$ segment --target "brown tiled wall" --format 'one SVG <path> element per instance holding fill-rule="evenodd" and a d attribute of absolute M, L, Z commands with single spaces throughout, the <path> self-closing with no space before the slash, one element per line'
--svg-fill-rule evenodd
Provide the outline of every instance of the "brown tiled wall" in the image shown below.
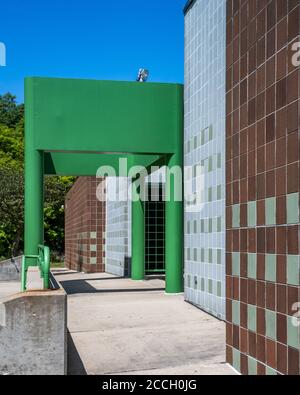
<path fill-rule="evenodd" d="M 101 202 L 96 199 L 96 191 L 100 181 L 94 177 L 79 177 L 66 197 L 65 232 L 65 263 L 67 267 L 74 270 L 83 271 L 87 273 L 104 272 L 105 268 L 104 260 L 105 258 L 105 251 L 104 247 L 105 243 L 105 203 Z"/>
<path fill-rule="evenodd" d="M 227 26 L 226 115 L 227 200 L 226 204 L 227 230 L 226 286 L 227 290 L 226 312 L 227 316 L 227 361 L 244 374 L 299 374 L 299 329 L 293 324 L 293 305 L 300 301 L 299 278 L 299 193 L 300 189 L 299 174 L 299 148 L 300 80 L 299 69 L 292 65 L 292 44 L 300 40 L 300 0 L 227 0 Z"/>

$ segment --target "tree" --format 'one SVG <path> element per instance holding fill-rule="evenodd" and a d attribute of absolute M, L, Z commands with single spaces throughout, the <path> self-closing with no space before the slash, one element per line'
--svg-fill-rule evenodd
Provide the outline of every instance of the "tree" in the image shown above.
<path fill-rule="evenodd" d="M 0 97 L 0 257 L 8 258 L 12 256 L 18 255 L 23 248 L 24 206 L 24 180 L 23 169 L 24 147 L 24 120 L 23 118 L 24 110 L 23 106 L 17 106 L 15 102 L 15 97 L 9 94 Z"/>
<path fill-rule="evenodd" d="M 24 179 L 22 171 L 7 167 L 2 167 L 0 170 L 0 256 L 8 258 L 8 257 L 15 256 L 19 253 L 23 246 L 23 232 L 24 222 L 23 218 L 24 206 Z"/>
<path fill-rule="evenodd" d="M 21 121 L 18 125 L 18 128 L 14 129 L 10 128 L 3 124 L 0 124 L 0 167 L 9 167 L 19 169 L 23 169 L 24 145 L 23 131 L 24 129 Z"/>
<path fill-rule="evenodd" d="M 16 98 L 9 93 L 0 97 L 0 212 L 0 257 L 8 258 L 14 255 L 22 253 L 23 247 L 24 207 L 24 115 L 24 105 L 16 105 Z M 64 252 L 64 203 L 65 195 L 71 187 L 74 181 L 74 177 L 45 177 L 45 206 L 44 210 L 45 242 L 50 248 L 53 254 L 61 257 Z"/>
<path fill-rule="evenodd" d="M 24 106 L 23 104 L 19 105 L 16 104 L 16 97 L 9 93 L 4 94 L 6 95 L 0 95 L 0 124 L 6 125 L 7 127 L 11 128 L 15 128 L 24 116 Z"/>
<path fill-rule="evenodd" d="M 44 218 L 45 240 L 45 244 L 49 246 L 53 254 L 59 258 L 61 258 L 64 252 L 64 216 L 65 210 L 64 206 L 65 202 L 65 196 L 71 188 L 74 182 L 74 177 L 56 177 L 52 176 L 50 177 L 45 177 L 45 195 Z"/>

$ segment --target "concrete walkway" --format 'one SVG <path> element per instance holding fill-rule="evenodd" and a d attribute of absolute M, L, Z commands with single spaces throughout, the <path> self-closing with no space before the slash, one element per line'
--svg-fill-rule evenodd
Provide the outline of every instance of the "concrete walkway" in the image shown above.
<path fill-rule="evenodd" d="M 0 298 L 8 297 L 21 292 L 21 282 L 19 281 L 0 281 Z M 30 268 L 28 271 L 28 275 L 27 280 L 28 278 L 27 286 L 28 290 L 38 290 L 43 289 L 43 282 L 41 278 L 40 277 L 40 273 L 38 268 Z"/>
<path fill-rule="evenodd" d="M 173 375 L 190 374 L 231 375 L 236 373 L 225 362 L 225 324 L 185 302 L 182 295 L 168 297 L 164 292 L 164 282 L 159 279 L 135 282 L 128 279 L 120 279 L 108 274 L 99 274 L 87 275 L 71 272 L 57 271 L 55 276 L 68 293 L 68 312 L 69 350 L 68 354 L 69 374 L 143 374 L 154 375 L 169 374 Z"/>

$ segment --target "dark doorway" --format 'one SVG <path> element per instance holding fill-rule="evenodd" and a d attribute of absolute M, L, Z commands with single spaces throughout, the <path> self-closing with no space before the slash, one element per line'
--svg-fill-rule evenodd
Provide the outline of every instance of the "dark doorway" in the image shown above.
<path fill-rule="evenodd" d="M 165 209 L 164 192 L 165 188 L 163 183 L 152 183 L 148 185 L 148 200 L 145 204 L 145 270 L 146 274 L 165 274 Z"/>

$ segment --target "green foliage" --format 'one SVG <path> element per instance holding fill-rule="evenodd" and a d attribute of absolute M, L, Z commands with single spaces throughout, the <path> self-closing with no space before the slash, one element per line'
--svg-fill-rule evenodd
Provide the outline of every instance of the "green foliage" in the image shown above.
<path fill-rule="evenodd" d="M 49 246 L 52 253 L 58 256 L 57 259 L 63 255 L 64 249 L 64 202 L 66 194 L 72 186 L 75 178 L 69 177 L 45 177 L 45 202 L 44 217 L 45 239 L 45 244 Z"/>
<path fill-rule="evenodd" d="M 6 94 L 0 97 L 0 167 L 11 168 L 18 170 L 23 169 L 24 145 L 24 105 L 17 105 L 15 100 L 16 98 L 9 93 Z"/>
<path fill-rule="evenodd" d="M 6 258 L 22 253 L 23 249 L 24 209 L 24 176 L 23 171 L 24 149 L 24 106 L 16 104 L 15 97 L 8 93 L 0 97 L 0 258 Z M 71 187 L 74 181 L 74 177 L 45 177 L 45 208 L 44 212 L 45 224 L 45 244 L 49 246 L 56 259 L 61 259 L 64 252 L 64 205 L 65 195 Z"/>
<path fill-rule="evenodd" d="M 24 106 L 23 104 L 19 105 L 16 104 L 16 97 L 10 94 L 11 93 L 7 93 L 4 95 L 0 95 L 0 124 L 6 125 L 7 127 L 12 128 L 16 128 L 17 124 L 24 118 Z"/>
<path fill-rule="evenodd" d="M 0 124 L 0 167 L 8 167 L 12 168 L 19 169 L 23 167 L 23 154 L 24 148 L 23 129 L 20 124 L 18 129 L 12 129 Z"/>
<path fill-rule="evenodd" d="M 23 230 L 24 192 L 24 182 L 23 171 L 3 166 L 0 170 L 0 256 L 5 257 L 16 256 L 22 246 Z"/>

